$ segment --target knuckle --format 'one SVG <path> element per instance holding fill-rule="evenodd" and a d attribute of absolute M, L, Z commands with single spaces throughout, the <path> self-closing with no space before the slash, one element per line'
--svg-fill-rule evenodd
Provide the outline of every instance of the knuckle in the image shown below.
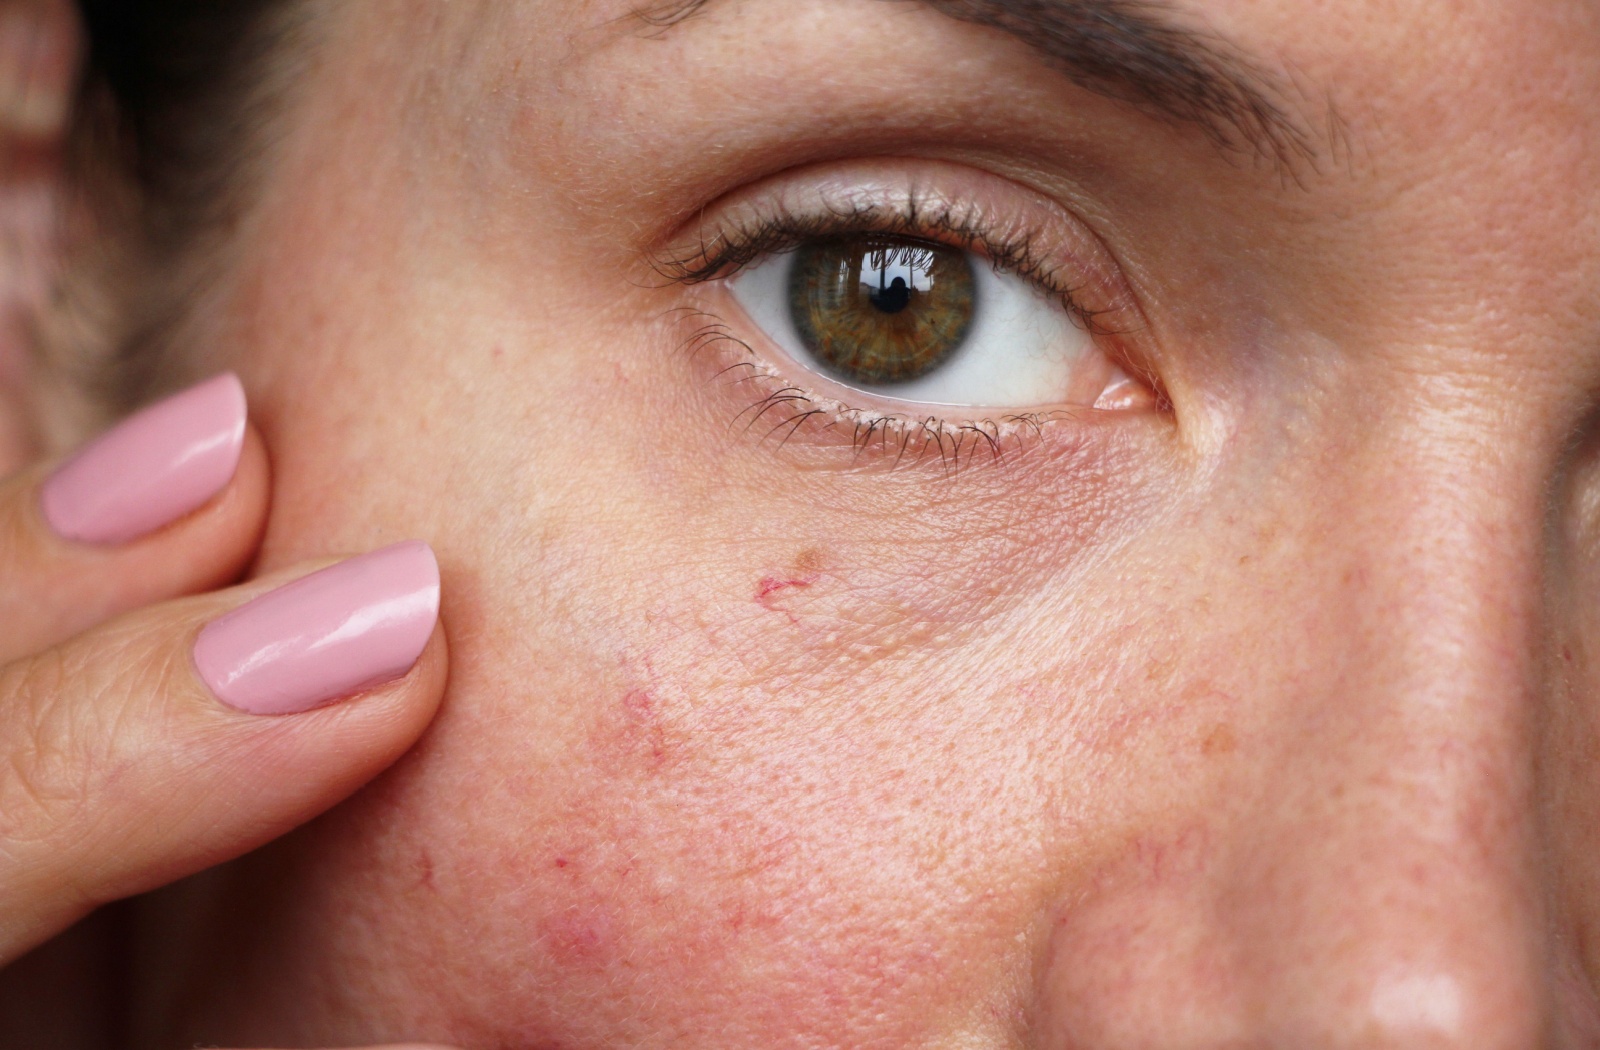
<path fill-rule="evenodd" d="M 0 669 L 0 855 L 15 869 L 76 850 L 84 843 L 114 834 L 105 796 L 122 775 L 140 730 L 127 686 L 130 682 L 163 690 L 172 672 L 165 659 L 152 657 L 147 647 L 137 644 L 138 631 L 111 629 L 100 633 L 93 646 L 73 645 L 52 649 Z"/>
<path fill-rule="evenodd" d="M 119 857 L 146 822 L 141 818 L 138 796 L 148 788 L 136 767 L 167 734 L 150 726 L 150 715 L 161 719 L 183 665 L 169 646 L 150 645 L 150 631 L 168 624 L 135 615 L 96 631 L 91 640 L 54 648 L 0 668 L 0 918 L 7 898 L 43 893 L 53 900 L 94 904 L 92 885 L 99 876 L 101 858 Z M 157 759 L 168 749 L 155 747 Z"/>
<path fill-rule="evenodd" d="M 14 871 L 45 862 L 58 869 L 61 856 L 80 855 L 91 848 L 112 845 L 127 832 L 128 792 L 139 792 L 133 766 L 151 752 L 149 716 L 173 701 L 174 685 L 188 670 L 169 647 L 149 647 L 149 637 L 150 619 L 133 616 L 96 631 L 93 642 L 57 647 L 0 668 L 0 858 Z"/>
<path fill-rule="evenodd" d="M 15 856 L 55 841 L 61 829 L 78 825 L 89 788 L 88 779 L 98 757 L 91 753 L 93 735 L 80 726 L 83 706 L 68 699 L 75 684 L 84 681 L 78 662 L 65 650 L 51 650 L 9 668 L 0 677 L 0 695 L 10 714 L 1 724 L 0 764 L 0 849 Z"/>

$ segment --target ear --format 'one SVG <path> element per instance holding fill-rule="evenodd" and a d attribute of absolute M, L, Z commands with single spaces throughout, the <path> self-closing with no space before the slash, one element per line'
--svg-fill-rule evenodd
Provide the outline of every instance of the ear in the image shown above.
<path fill-rule="evenodd" d="M 45 377 L 37 346 L 37 325 L 58 276 L 63 249 L 61 208 L 64 197 L 65 154 L 70 113 L 76 94 L 82 37 L 73 0 L 0 0 L 0 476 L 10 473 L 42 450 Z"/>

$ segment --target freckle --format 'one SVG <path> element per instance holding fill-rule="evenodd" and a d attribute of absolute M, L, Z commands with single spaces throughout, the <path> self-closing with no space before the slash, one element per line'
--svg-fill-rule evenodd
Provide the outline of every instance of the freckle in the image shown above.
<path fill-rule="evenodd" d="M 1172 656 L 1164 659 L 1157 659 L 1146 667 L 1146 680 L 1151 683 L 1163 685 L 1171 680 L 1178 667 L 1178 660 Z"/>
<path fill-rule="evenodd" d="M 823 552 L 815 547 L 803 550 L 796 558 L 794 565 L 794 571 L 795 575 L 810 577 L 814 581 L 815 577 L 819 574 L 823 564 Z"/>
<path fill-rule="evenodd" d="M 1201 745 L 1201 753 L 1208 756 L 1233 753 L 1237 746 L 1236 736 L 1227 724 L 1218 724 L 1207 734 Z"/>

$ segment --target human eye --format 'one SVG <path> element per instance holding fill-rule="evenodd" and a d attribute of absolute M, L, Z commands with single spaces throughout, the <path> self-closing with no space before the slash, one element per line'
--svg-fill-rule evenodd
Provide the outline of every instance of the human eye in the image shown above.
<path fill-rule="evenodd" d="M 905 449 L 907 427 L 945 452 L 944 438 L 968 435 L 999 454 L 1003 437 L 1041 434 L 1043 424 L 1109 413 L 1149 412 L 1161 405 L 1153 384 L 1125 351 L 1132 309 L 1102 248 L 1063 210 L 1000 179 L 937 165 L 889 174 L 851 170 L 796 176 L 707 216 L 692 252 L 673 260 L 669 273 L 685 283 L 717 286 L 726 299 L 696 346 L 714 345 L 731 360 L 717 373 L 765 393 L 742 414 L 749 427 L 788 440 L 802 432 L 847 432 L 858 447 L 864 439 Z"/>

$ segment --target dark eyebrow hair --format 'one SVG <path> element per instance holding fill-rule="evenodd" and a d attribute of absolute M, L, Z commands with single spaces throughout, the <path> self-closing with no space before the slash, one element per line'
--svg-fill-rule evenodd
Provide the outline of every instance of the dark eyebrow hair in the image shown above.
<path fill-rule="evenodd" d="M 1311 133 L 1292 115 L 1285 99 L 1285 86 L 1220 37 L 1177 24 L 1172 8 L 1161 0 L 913 0 L 957 20 L 997 29 L 1019 39 L 1039 52 L 1074 84 L 1170 121 L 1197 126 L 1217 145 L 1230 152 L 1243 150 L 1268 157 L 1287 170 L 1318 155 Z M 636 16 L 653 27 L 666 28 L 692 17 L 714 0 L 661 0 L 636 12 Z M 1330 133 L 1337 137 L 1336 118 L 1330 112 Z"/>

